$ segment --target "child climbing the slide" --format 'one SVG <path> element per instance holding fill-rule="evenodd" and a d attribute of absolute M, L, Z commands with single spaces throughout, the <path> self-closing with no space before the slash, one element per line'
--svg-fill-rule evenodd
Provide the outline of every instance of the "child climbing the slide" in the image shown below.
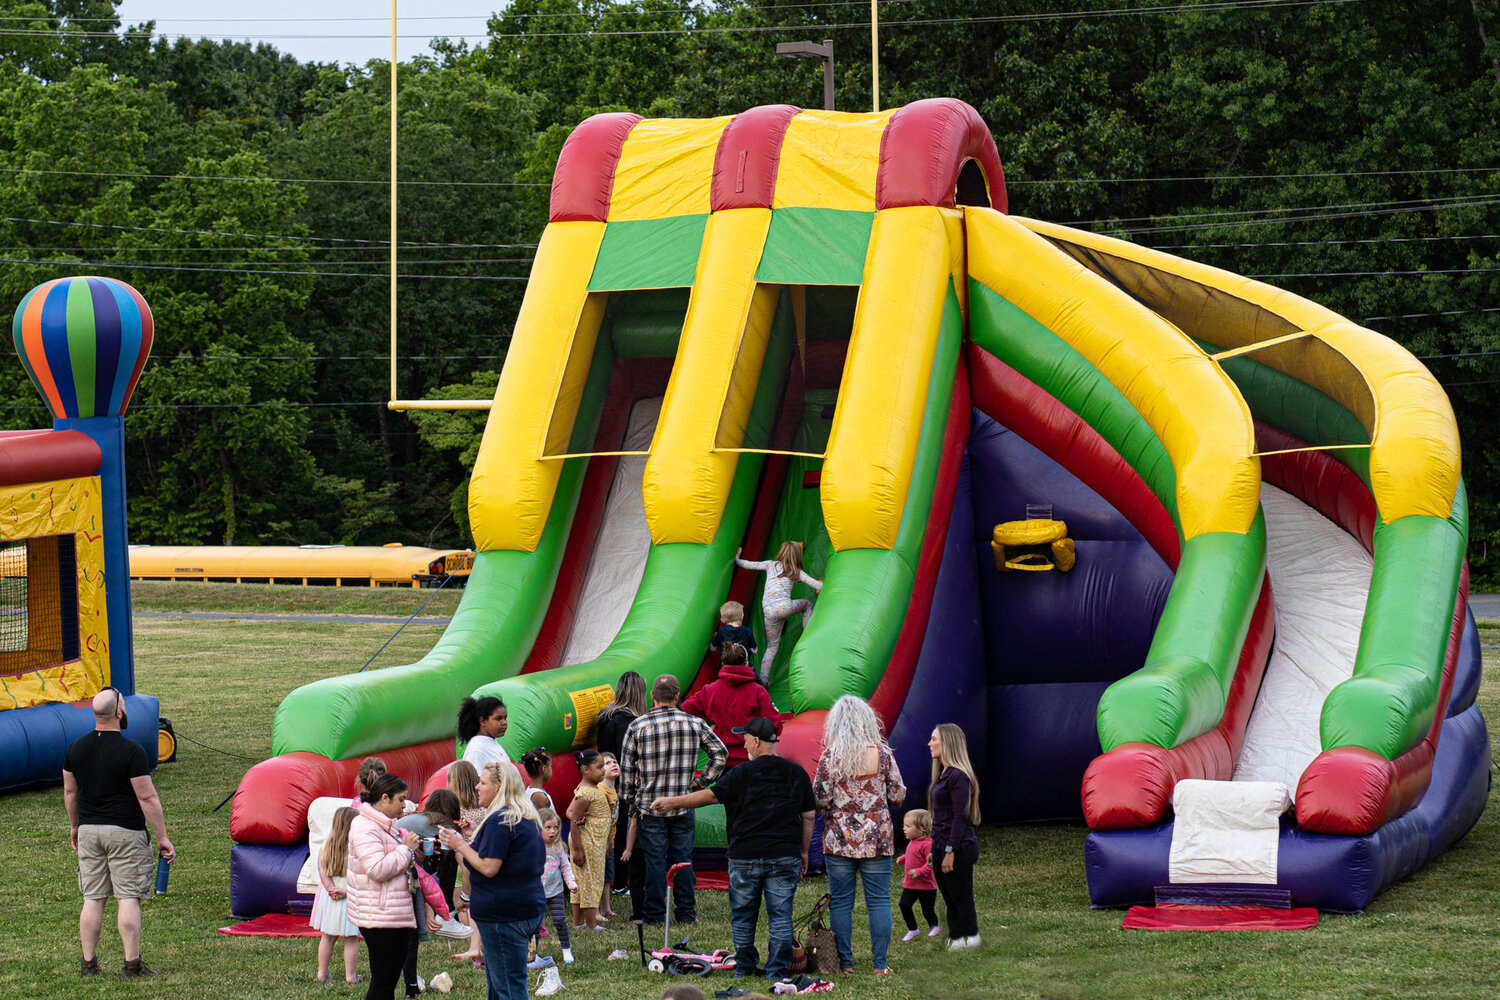
<path fill-rule="evenodd" d="M 758 673 L 758 678 L 762 684 L 769 684 L 780 640 L 787 620 L 797 614 L 801 614 L 804 631 L 808 626 L 813 608 L 811 600 L 791 598 L 792 586 L 799 580 L 817 591 L 821 590 L 822 582 L 811 577 L 803 569 L 803 545 L 796 541 L 786 541 L 781 545 L 776 561 L 748 561 L 740 558 L 740 549 L 736 553 L 735 561 L 738 567 L 763 571 L 768 573 L 761 601 L 766 634 L 766 646 Z"/>
<path fill-rule="evenodd" d="M 357 966 L 360 930 L 346 915 L 346 882 L 349 832 L 357 811 L 348 807 L 340 807 L 334 815 L 329 834 L 320 851 L 316 866 L 319 884 L 310 918 L 310 925 L 321 932 L 317 953 L 317 982 L 327 982 L 331 978 L 329 969 L 334 943 L 342 937 L 345 979 L 349 984 L 358 982 Z"/>
<path fill-rule="evenodd" d="M 709 647 L 711 651 L 720 652 L 728 645 L 735 644 L 742 646 L 753 656 L 757 649 L 754 632 L 744 625 L 745 608 L 739 601 L 729 601 L 720 606 L 720 625 L 710 642 Z"/>
<path fill-rule="evenodd" d="M 560 837 L 561 822 L 557 813 L 549 808 L 539 810 L 546 854 L 542 879 L 548 912 L 552 918 L 565 964 L 574 961 L 570 945 L 568 905 L 565 890 L 576 892 L 578 887 L 568 856 L 568 852 Z"/>

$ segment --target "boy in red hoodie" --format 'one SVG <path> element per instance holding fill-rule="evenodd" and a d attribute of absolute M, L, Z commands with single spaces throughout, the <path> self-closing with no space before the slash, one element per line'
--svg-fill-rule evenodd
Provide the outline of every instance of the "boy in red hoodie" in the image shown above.
<path fill-rule="evenodd" d="M 733 728 L 744 726 L 751 718 L 762 716 L 772 721 L 779 737 L 782 727 L 781 715 L 774 705 L 768 692 L 758 681 L 753 670 L 748 664 L 748 653 L 743 645 L 726 642 L 721 652 L 721 666 L 717 679 L 697 691 L 680 705 L 683 711 L 701 718 L 710 723 L 728 751 L 728 768 L 749 760 L 742 735 L 733 734 Z"/>

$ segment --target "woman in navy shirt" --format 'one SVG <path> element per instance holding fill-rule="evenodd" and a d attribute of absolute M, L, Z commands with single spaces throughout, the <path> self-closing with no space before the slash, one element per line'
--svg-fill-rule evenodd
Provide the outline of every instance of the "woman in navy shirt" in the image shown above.
<path fill-rule="evenodd" d="M 935 877 L 946 907 L 950 939 L 948 951 L 978 947 L 980 943 L 973 891 L 973 872 L 979 854 L 975 828 L 980 821 L 979 788 L 969 756 L 963 731 L 954 724 L 940 724 L 933 732 L 928 744 L 933 762 L 929 793 L 929 810 L 932 816 L 932 854 Z"/>
<path fill-rule="evenodd" d="M 490 1000 L 528 1000 L 527 965 L 528 942 L 541 925 L 546 903 L 541 881 L 546 853 L 536 813 L 516 768 L 491 762 L 480 771 L 478 787 L 479 802 L 489 810 L 475 835 L 467 845 L 459 834 L 444 827 L 439 834 L 441 842 L 458 853 L 471 874 L 470 911 L 484 947 Z"/>

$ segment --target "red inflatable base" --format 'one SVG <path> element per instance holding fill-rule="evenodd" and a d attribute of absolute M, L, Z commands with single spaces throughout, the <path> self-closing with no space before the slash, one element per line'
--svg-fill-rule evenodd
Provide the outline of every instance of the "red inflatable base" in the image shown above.
<path fill-rule="evenodd" d="M 1130 908 L 1122 923 L 1122 929 L 1166 931 L 1281 931 L 1310 929 L 1318 924 L 1318 909 L 1310 907 L 1299 907 L 1287 909 L 1252 906 L 1223 906 L 1188 904 L 1163 904 L 1156 906 L 1135 906 Z"/>

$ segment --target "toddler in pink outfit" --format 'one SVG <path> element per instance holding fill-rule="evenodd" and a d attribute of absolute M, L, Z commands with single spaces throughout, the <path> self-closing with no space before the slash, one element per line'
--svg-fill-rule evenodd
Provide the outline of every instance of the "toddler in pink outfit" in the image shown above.
<path fill-rule="evenodd" d="M 903 831 L 908 843 L 905 853 L 897 862 L 904 866 L 903 889 L 898 904 L 908 929 L 901 940 L 907 943 L 920 935 L 913 906 L 920 902 L 924 916 L 930 927 L 927 937 L 936 937 L 941 931 L 935 909 L 937 889 L 931 857 L 931 816 L 927 810 L 915 809 L 905 813 Z"/>

